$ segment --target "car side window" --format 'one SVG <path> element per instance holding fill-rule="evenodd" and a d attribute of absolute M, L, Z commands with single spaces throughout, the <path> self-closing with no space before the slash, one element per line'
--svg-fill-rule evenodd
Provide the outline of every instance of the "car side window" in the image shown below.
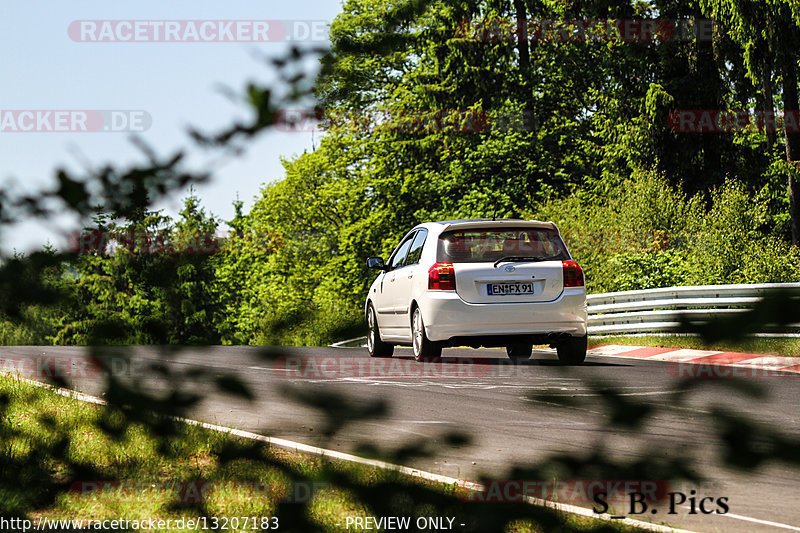
<path fill-rule="evenodd" d="M 403 241 L 391 258 L 389 264 L 391 270 L 401 267 L 407 256 L 412 243 L 416 233 L 411 235 Z"/>
<path fill-rule="evenodd" d="M 411 246 L 407 257 L 403 265 L 409 265 L 418 264 L 420 260 L 424 243 L 425 243 L 428 232 L 425 228 L 418 230 Z"/>

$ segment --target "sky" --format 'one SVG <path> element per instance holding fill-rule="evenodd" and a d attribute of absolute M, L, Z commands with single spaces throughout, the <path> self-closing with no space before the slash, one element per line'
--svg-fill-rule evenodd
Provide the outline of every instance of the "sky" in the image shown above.
<path fill-rule="evenodd" d="M 300 2 L 249 0 L 210 1 L 206 0 L 140 0 L 128 3 L 91 0 L 56 2 L 50 0 L 0 1 L 0 43 L 5 83 L 0 84 L 0 187 L 32 192 L 55 185 L 55 169 L 64 168 L 79 175 L 108 163 L 121 167 L 146 161 L 140 150 L 133 145 L 128 125 L 133 123 L 138 135 L 162 157 L 187 148 L 189 169 L 201 171 L 220 158 L 197 147 L 186 134 L 190 125 L 211 133 L 251 116 L 246 105 L 231 97 L 227 90 L 241 94 L 249 81 L 270 85 L 276 76 L 263 57 L 279 57 L 287 51 L 289 38 L 303 46 L 327 46 L 327 26 L 341 10 L 340 0 L 304 0 Z M 231 219 L 237 194 L 248 210 L 264 184 L 281 179 L 285 174 L 280 160 L 301 154 L 319 140 L 319 132 L 269 131 L 250 144 L 245 155 L 215 165 L 213 182 L 194 189 L 204 208 L 222 219 Z M 19 223 L 0 232 L 0 253 L 31 251 L 48 242 L 60 248 L 77 221 L 58 216 L 55 220 Z M 173 217 L 179 212 L 188 189 L 155 206 Z M 100 131 L 37 131 L 48 129 L 96 129 Z M 202 32 L 193 43 L 192 29 Z M 225 21 L 240 21 L 237 26 L 225 26 Z M 252 42 L 252 35 L 269 41 Z M 168 22 L 175 32 L 166 33 Z M 57 117 L 55 111 L 70 111 Z"/>

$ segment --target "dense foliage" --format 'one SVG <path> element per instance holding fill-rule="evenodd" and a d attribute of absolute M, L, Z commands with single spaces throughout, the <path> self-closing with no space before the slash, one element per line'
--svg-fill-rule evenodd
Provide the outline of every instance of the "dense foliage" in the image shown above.
<path fill-rule="evenodd" d="M 467 217 L 530 217 L 557 221 L 575 256 L 585 266 L 590 292 L 690 284 L 746 283 L 800 280 L 800 252 L 793 246 L 788 181 L 795 171 L 777 147 L 783 133 L 749 128 L 723 133 L 686 133 L 671 128 L 670 114 L 677 110 L 772 109 L 779 93 L 786 110 L 798 108 L 781 86 L 784 64 L 765 65 L 759 58 L 779 48 L 796 59 L 796 49 L 762 39 L 757 1 L 560 2 L 490 1 L 416 3 L 350 0 L 332 26 L 333 51 L 324 59 L 330 69 L 318 82 L 318 98 L 328 117 L 325 136 L 317 149 L 285 163 L 286 178 L 266 186 L 244 225 L 254 233 L 273 232 L 279 245 L 261 261 L 247 261 L 245 291 L 236 316 L 242 341 L 312 343 L 343 337 L 349 324 L 360 324 L 364 294 L 373 276 L 363 265 L 367 255 L 387 255 L 405 231 L 420 221 Z M 714 38 L 638 41 L 562 42 L 541 37 L 522 44 L 515 30 L 490 39 L 484 31 L 492 20 L 515 20 L 521 9 L 527 19 L 717 18 Z M 797 22 L 785 1 L 766 6 L 788 37 L 797 33 Z M 485 130 L 436 119 L 449 115 L 464 116 L 491 117 Z"/>

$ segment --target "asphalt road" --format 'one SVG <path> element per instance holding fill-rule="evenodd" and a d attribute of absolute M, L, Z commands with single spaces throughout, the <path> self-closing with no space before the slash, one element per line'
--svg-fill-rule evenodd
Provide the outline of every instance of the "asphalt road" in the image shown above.
<path fill-rule="evenodd" d="M 800 531 L 800 489 L 798 470 L 770 462 L 755 474 L 722 467 L 718 454 L 719 444 L 713 411 L 720 407 L 751 418 L 766 427 L 800 436 L 800 380 L 796 377 L 765 377 L 748 381 L 761 393 L 759 398 L 729 385 L 728 379 L 707 380 L 679 406 L 673 395 L 676 383 L 663 362 L 589 356 L 585 365 L 567 369 L 559 366 L 552 351 L 535 352 L 531 360 L 513 365 L 501 350 L 446 349 L 442 362 L 416 363 L 407 349 L 398 349 L 391 360 L 371 360 L 364 349 L 322 348 L 288 348 L 267 354 L 264 349 L 237 347 L 191 348 L 174 353 L 153 347 L 139 347 L 128 350 L 120 349 L 103 365 L 126 380 L 139 380 L 146 389 L 164 390 L 166 369 L 182 389 L 206 395 L 189 417 L 350 453 L 367 443 L 387 452 L 409 443 L 421 443 L 435 455 L 406 460 L 404 464 L 447 476 L 476 479 L 484 474 L 509 480 L 511 465 L 532 465 L 554 454 L 569 453 L 585 456 L 602 445 L 616 461 L 664 461 L 689 455 L 695 457 L 694 470 L 708 481 L 669 485 L 671 490 L 685 493 L 688 500 L 670 515 L 668 503 L 652 504 L 646 514 L 630 515 L 626 504 L 611 508 L 618 514 L 703 532 Z M 21 369 L 30 372 L 33 357 L 40 358 L 34 377 L 69 368 L 71 386 L 89 394 L 100 395 L 105 381 L 103 374 L 83 365 L 85 349 L 65 347 L 0 347 L 0 370 Z M 640 432 L 608 425 L 607 402 L 592 382 L 615 387 L 621 395 L 616 402 L 636 401 L 658 410 Z M 337 404 L 336 395 L 345 395 L 354 411 L 378 401 L 388 405 L 386 416 L 367 420 L 338 419 L 343 426 L 327 436 L 325 412 L 299 404 L 296 397 L 305 395 L 338 414 L 351 412 Z M 217 376 L 234 373 L 257 395 L 251 403 L 227 396 L 212 386 Z M 719 498 L 727 498 L 728 513 L 692 514 L 689 506 L 692 489 L 697 501 L 710 496 L 706 509 L 720 510 Z M 454 431 L 472 435 L 469 445 L 448 447 L 443 436 Z M 558 397 L 582 402 L 569 408 L 555 405 Z M 188 371 L 197 367 L 207 371 L 199 376 Z M 593 502 L 567 501 L 589 508 Z M 629 413 L 632 408 L 623 404 L 617 412 Z M 530 399 L 531 394 L 547 395 L 551 398 Z M 154 373 L 152 365 L 163 367 Z"/>

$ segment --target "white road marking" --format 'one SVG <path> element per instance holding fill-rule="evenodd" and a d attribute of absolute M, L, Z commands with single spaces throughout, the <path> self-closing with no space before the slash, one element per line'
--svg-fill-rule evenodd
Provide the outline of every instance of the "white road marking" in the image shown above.
<path fill-rule="evenodd" d="M 698 350 L 692 349 L 676 349 L 676 350 L 644 358 L 644 359 L 661 361 L 680 362 L 690 361 L 699 358 L 724 353 L 719 351 Z"/>
<path fill-rule="evenodd" d="M 437 386 L 448 389 L 463 389 L 488 390 L 505 389 L 512 390 L 516 389 L 531 390 L 532 386 L 528 383 L 516 385 L 514 384 L 503 384 L 477 383 L 473 381 L 467 382 L 455 382 L 451 383 L 443 380 L 431 381 L 402 381 L 394 379 L 390 380 L 383 380 L 367 378 L 348 378 L 322 379 L 288 379 L 292 382 L 309 383 L 357 383 L 370 386 L 395 386 L 409 388 L 416 388 L 433 386 Z"/>
<path fill-rule="evenodd" d="M 652 392 L 640 392 L 622 393 L 618 393 L 617 396 L 642 396 L 665 395 L 669 395 L 674 393 L 670 391 L 654 391 Z M 552 395 L 557 396 L 568 396 L 572 397 L 583 396 L 590 397 L 601 396 L 601 393 L 591 392 L 589 393 L 577 392 L 574 393 L 558 394 L 557 393 Z"/>
<path fill-rule="evenodd" d="M 793 531 L 800 531 L 800 527 L 790 525 L 766 520 L 749 517 L 732 513 L 727 513 L 718 516 L 722 516 L 734 519 L 755 523 Z M 691 509 L 691 506 L 683 506 L 687 509 Z"/>
<path fill-rule="evenodd" d="M 393 423 L 399 423 L 422 424 L 452 424 L 452 422 L 444 421 L 436 421 L 416 420 L 392 420 Z"/>
<path fill-rule="evenodd" d="M 762 367 L 772 369 L 777 369 L 795 365 L 794 364 L 800 363 L 800 359 L 789 357 L 767 356 L 760 356 L 738 362 L 733 364 L 732 366 L 750 367 Z"/>
<path fill-rule="evenodd" d="M 638 346 L 614 345 L 609 345 L 605 346 L 602 346 L 591 348 L 586 352 L 590 355 L 599 355 L 610 356 L 632 351 L 637 350 L 642 347 Z"/>

